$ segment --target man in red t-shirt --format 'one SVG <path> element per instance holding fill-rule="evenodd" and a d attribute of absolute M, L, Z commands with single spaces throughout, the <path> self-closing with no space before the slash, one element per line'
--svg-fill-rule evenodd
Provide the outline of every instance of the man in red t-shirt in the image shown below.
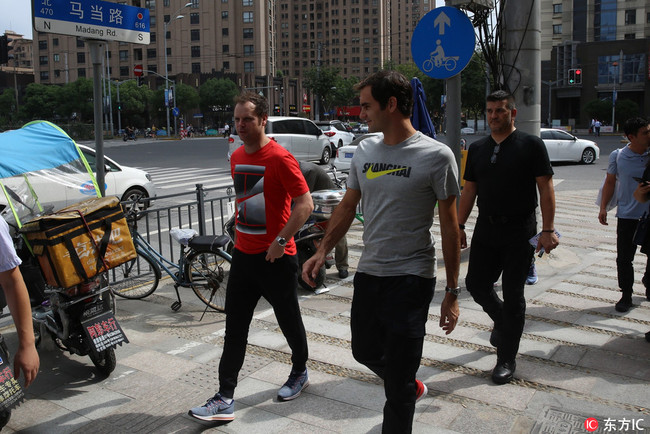
<path fill-rule="evenodd" d="M 262 296 L 271 304 L 280 327 L 292 351 L 292 370 L 288 379 L 278 393 L 278 400 L 283 401 L 295 399 L 309 383 L 306 366 L 308 355 L 306 334 L 299 309 L 297 294 L 298 259 L 293 236 L 305 222 L 313 210 L 312 199 L 298 163 L 288 151 L 265 135 L 268 113 L 267 99 L 254 92 L 245 92 L 235 99 L 235 127 L 244 144 L 231 155 L 231 171 L 235 187 L 237 207 L 235 244 L 226 295 L 226 323 L 224 347 L 219 367 L 220 391 L 202 406 L 190 409 L 189 415 L 202 420 L 213 421 L 234 420 L 234 395 L 238 374 L 244 362 L 249 327 L 257 303 Z"/>

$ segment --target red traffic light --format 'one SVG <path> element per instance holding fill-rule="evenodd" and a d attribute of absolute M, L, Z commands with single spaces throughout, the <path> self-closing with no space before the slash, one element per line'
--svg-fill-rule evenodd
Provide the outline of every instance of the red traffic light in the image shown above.
<path fill-rule="evenodd" d="M 575 72 L 576 75 L 580 75 L 581 73 L 581 69 L 576 69 Z"/>

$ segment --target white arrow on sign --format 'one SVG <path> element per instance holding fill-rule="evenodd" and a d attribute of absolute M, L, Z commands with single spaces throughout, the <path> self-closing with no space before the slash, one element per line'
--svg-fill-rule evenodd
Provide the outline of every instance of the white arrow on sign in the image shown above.
<path fill-rule="evenodd" d="M 442 11 L 434 21 L 434 27 L 439 27 L 439 34 L 442 35 L 445 33 L 445 25 L 450 27 L 450 20 L 448 16 L 443 12 Z"/>

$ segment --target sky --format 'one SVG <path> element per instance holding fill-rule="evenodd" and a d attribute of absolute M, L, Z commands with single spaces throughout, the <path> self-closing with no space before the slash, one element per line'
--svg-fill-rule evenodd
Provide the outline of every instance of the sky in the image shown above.
<path fill-rule="evenodd" d="M 3 11 L 0 15 L 0 33 L 4 33 L 7 30 L 11 30 L 17 33 L 22 34 L 28 39 L 32 39 L 32 16 L 31 3 L 34 1 L 38 3 L 38 0 L 0 0 L 0 11 Z M 437 7 L 444 6 L 444 0 L 436 0 Z"/>

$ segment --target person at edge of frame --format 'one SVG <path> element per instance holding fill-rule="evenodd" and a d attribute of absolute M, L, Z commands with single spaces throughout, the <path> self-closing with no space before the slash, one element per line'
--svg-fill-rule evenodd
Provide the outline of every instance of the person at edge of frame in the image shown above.
<path fill-rule="evenodd" d="M 461 248 L 468 246 L 464 226 L 476 201 L 478 208 L 478 215 L 472 238 L 466 281 L 467 290 L 494 322 L 489 342 L 497 348 L 497 361 L 491 375 L 492 381 L 498 385 L 512 381 L 516 366 L 515 360 L 524 326 L 526 305 L 524 287 L 533 257 L 533 251 L 551 252 L 559 243 L 554 226 L 555 198 L 552 180 L 553 171 L 545 145 L 541 139 L 516 129 L 515 122 L 517 112 L 513 95 L 499 89 L 487 97 L 486 112 L 491 132 L 490 136 L 473 143 L 469 150 L 464 175 L 465 183 L 459 203 L 458 219 L 461 225 Z M 536 187 L 539 192 L 542 221 L 542 230 L 536 248 L 528 242 L 537 232 L 536 209 L 538 205 Z M 502 275 L 502 300 L 494 289 L 494 276 Z"/>
<path fill-rule="evenodd" d="M 369 368 L 383 380 L 386 399 L 383 412 L 382 433 L 411 433 L 416 401 L 427 395 L 428 389 L 416 376 L 422 357 L 425 328 L 436 281 L 436 261 L 434 241 L 430 232 L 437 202 L 447 285 L 445 297 L 441 305 L 440 327 L 448 334 L 454 330 L 459 317 L 458 296 L 460 292 L 458 281 L 460 258 L 460 241 L 456 210 L 456 198 L 459 193 L 458 170 L 453 153 L 447 146 L 415 130 L 410 121 L 413 104 L 412 89 L 408 79 L 396 71 L 381 71 L 369 76 L 355 87 L 360 93 L 361 119 L 366 120 L 370 132 L 383 132 L 383 137 L 371 137 L 360 142 L 352 160 L 345 195 L 334 211 L 319 249 L 303 266 L 303 280 L 312 283 L 328 252 L 348 230 L 354 218 L 358 203 L 362 201 L 364 215 L 363 250 L 354 279 L 354 292 L 351 310 L 351 345 L 354 358 Z"/>
<path fill-rule="evenodd" d="M 248 90 L 236 98 L 234 113 L 235 127 L 244 144 L 231 155 L 231 169 L 236 195 L 237 209 L 235 225 L 236 235 L 226 293 L 226 321 L 224 345 L 219 367 L 219 391 L 202 406 L 191 408 L 188 414 L 204 421 L 230 421 L 234 419 L 234 395 L 239 372 L 244 362 L 250 324 L 259 298 L 264 297 L 272 307 L 281 330 L 292 352 L 292 369 L 287 380 L 277 393 L 278 401 L 288 401 L 297 398 L 309 383 L 306 365 L 308 354 L 307 340 L 297 296 L 298 258 L 293 236 L 313 212 L 313 203 L 308 188 L 297 161 L 288 151 L 264 134 L 268 116 L 268 102 L 264 96 Z"/>

